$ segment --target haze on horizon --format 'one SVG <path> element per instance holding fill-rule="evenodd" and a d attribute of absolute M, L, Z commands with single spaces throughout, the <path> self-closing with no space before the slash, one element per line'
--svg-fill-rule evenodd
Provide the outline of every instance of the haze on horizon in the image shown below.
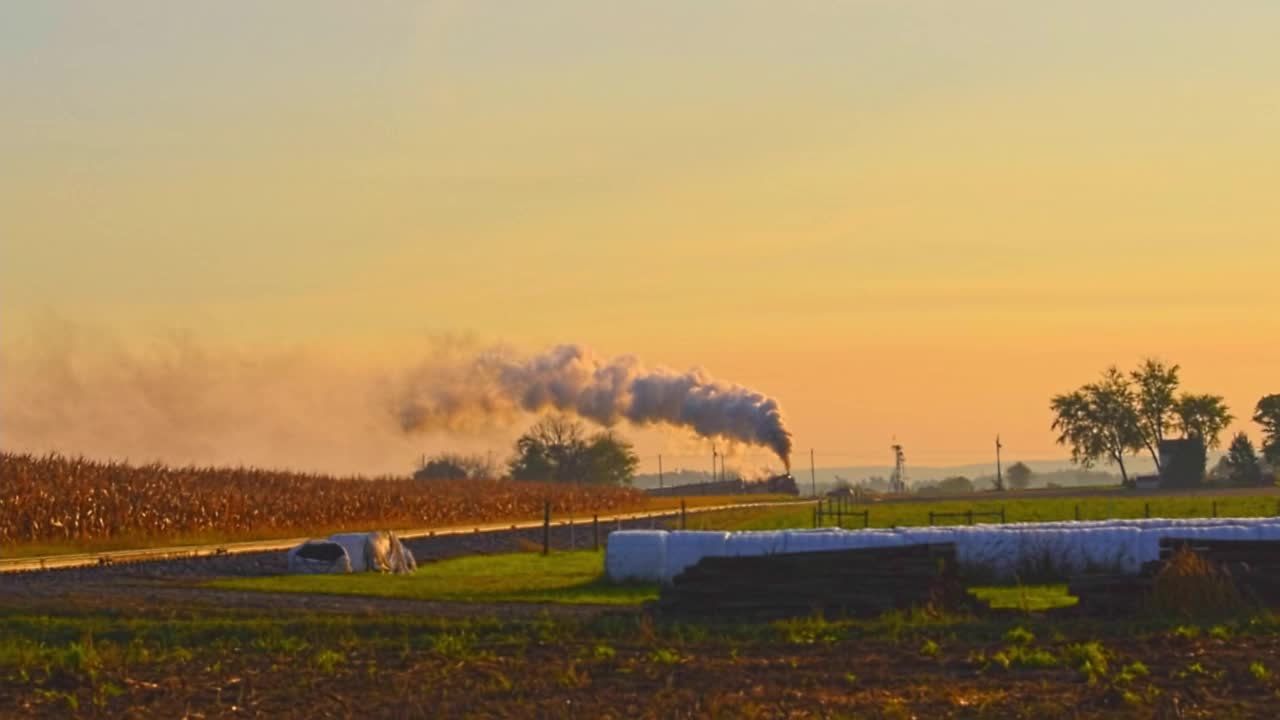
<path fill-rule="evenodd" d="M 1280 389 L 1280 216 L 1275 209 L 1280 177 L 1280 3 L 1252 0 L 1220 5 L 1178 1 L 1039 3 L 852 0 L 848 2 L 538 3 L 433 2 L 380 5 L 294 1 L 267 3 L 9 3 L 0 13 L 0 447 L 174 460 L 264 462 L 331 471 L 404 472 L 420 451 L 506 449 L 516 426 L 412 438 L 384 434 L 376 421 L 389 382 L 442 356 L 497 344 L 530 354 L 566 342 L 680 371 L 696 366 L 779 400 L 802 468 L 812 447 L 822 466 L 884 465 L 895 435 L 913 463 L 935 466 L 988 461 L 998 432 L 1008 460 L 1064 457 L 1050 429 L 1049 397 L 1149 355 L 1182 365 L 1185 389 L 1225 395 L 1242 431 L 1255 401 Z M 706 445 L 679 431 L 628 431 L 650 472 L 660 451 L 675 465 L 704 469 Z M 151 428 L 180 429 L 187 442 L 156 448 L 165 435 Z"/>

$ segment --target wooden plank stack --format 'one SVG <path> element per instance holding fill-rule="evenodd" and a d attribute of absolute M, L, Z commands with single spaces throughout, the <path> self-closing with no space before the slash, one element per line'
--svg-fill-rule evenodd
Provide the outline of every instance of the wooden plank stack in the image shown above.
<path fill-rule="evenodd" d="M 1068 584 L 1068 592 L 1078 598 L 1077 611 L 1085 615 L 1107 617 L 1123 616 L 1136 614 L 1146 607 L 1151 593 L 1155 576 L 1158 572 L 1159 563 L 1148 563 L 1138 575 L 1112 574 L 1092 574 L 1073 577 Z"/>
<path fill-rule="evenodd" d="M 955 545 L 949 543 L 735 557 L 707 557 L 675 577 L 672 586 L 663 589 L 656 609 L 661 615 L 766 619 L 821 613 L 830 617 L 872 617 L 889 610 L 917 607 L 957 610 L 972 604 L 957 576 Z"/>

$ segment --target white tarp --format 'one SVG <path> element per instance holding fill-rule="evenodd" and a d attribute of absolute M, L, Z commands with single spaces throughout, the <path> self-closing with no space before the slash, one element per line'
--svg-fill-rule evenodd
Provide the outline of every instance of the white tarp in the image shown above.
<path fill-rule="evenodd" d="M 318 574 L 351 573 L 352 567 L 347 551 L 340 543 L 324 540 L 311 540 L 292 548 L 288 553 L 288 572 L 295 574 Z"/>
<path fill-rule="evenodd" d="M 410 573 L 416 570 L 416 560 L 412 554 L 393 533 L 381 531 L 337 534 L 328 539 L 342 546 L 350 557 L 351 572 L 387 572 L 399 574 Z"/>

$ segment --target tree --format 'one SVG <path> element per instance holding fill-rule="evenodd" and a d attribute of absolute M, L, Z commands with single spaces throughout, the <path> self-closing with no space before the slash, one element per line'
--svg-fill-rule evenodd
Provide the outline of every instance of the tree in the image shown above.
<path fill-rule="evenodd" d="M 484 456 L 474 455 L 470 456 L 452 453 L 442 453 L 428 460 L 414 475 L 415 479 L 450 479 L 454 480 L 471 479 L 490 479 L 497 476 L 491 462 Z"/>
<path fill-rule="evenodd" d="M 1005 472 L 1008 482 L 1010 488 L 1014 490 L 1024 490 L 1030 486 L 1033 471 L 1025 464 L 1021 462 L 1017 462 L 1008 468 Z"/>
<path fill-rule="evenodd" d="M 631 484 L 639 461 L 630 443 L 608 431 L 587 437 L 582 424 L 560 417 L 548 417 L 538 422 L 516 441 L 516 454 L 508 464 L 512 479 L 560 482 L 606 484 Z"/>
<path fill-rule="evenodd" d="M 1252 420 L 1263 427 L 1264 437 L 1262 445 L 1263 454 L 1267 461 L 1274 466 L 1280 466 L 1280 394 L 1271 394 L 1260 399 L 1256 406 Z"/>
<path fill-rule="evenodd" d="M 1179 384 L 1178 374 L 1180 369 L 1179 365 L 1167 366 L 1158 360 L 1147 358 L 1130 376 L 1137 389 L 1136 396 L 1137 423 L 1143 444 L 1151 454 L 1158 472 L 1160 468 L 1159 445 L 1165 438 L 1166 431 L 1173 428 L 1175 421 L 1175 409 L 1178 404 L 1174 394 Z"/>
<path fill-rule="evenodd" d="M 962 476 L 955 476 L 944 479 L 938 482 L 937 487 L 940 493 L 947 494 L 955 494 L 972 493 L 974 490 L 974 484 L 969 478 Z"/>
<path fill-rule="evenodd" d="M 587 443 L 582 471 L 585 481 L 599 484 L 622 485 L 630 485 L 635 475 L 639 460 L 630 443 L 608 430 L 595 435 Z"/>
<path fill-rule="evenodd" d="M 1051 401 L 1051 408 L 1056 415 L 1052 427 L 1060 432 L 1057 443 L 1071 447 L 1073 460 L 1087 469 L 1102 458 L 1119 466 L 1124 484 L 1129 484 L 1123 457 L 1128 453 L 1140 449 L 1145 442 L 1139 427 L 1139 418 L 1135 399 L 1125 376 L 1113 365 L 1104 374 L 1100 381 L 1088 384 L 1073 392 L 1056 396 Z"/>
<path fill-rule="evenodd" d="M 1234 485 L 1249 486 L 1263 485 L 1263 475 L 1254 446 L 1246 434 L 1242 432 L 1235 435 L 1226 456 L 1221 464 L 1225 478 Z"/>
<path fill-rule="evenodd" d="M 1220 435 L 1234 419 L 1224 401 L 1223 397 L 1209 394 L 1196 395 L 1183 393 L 1174 407 L 1176 428 L 1187 438 L 1199 438 L 1207 448 L 1217 448 L 1220 444 Z"/>

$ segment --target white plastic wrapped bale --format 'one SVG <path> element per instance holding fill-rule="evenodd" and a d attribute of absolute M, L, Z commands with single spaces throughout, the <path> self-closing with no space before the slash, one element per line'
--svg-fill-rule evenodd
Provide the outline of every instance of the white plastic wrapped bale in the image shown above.
<path fill-rule="evenodd" d="M 1100 571 L 1138 572 L 1142 564 L 1158 558 L 1160 538 L 1181 536 L 1226 539 L 1280 539 L 1280 521 L 1274 518 L 1252 519 L 1151 519 L 851 530 L 827 529 L 729 533 L 632 531 L 611 534 L 606 564 L 610 577 L 669 582 L 675 575 L 709 555 L 735 556 L 883 547 L 909 544 L 955 542 L 960 566 L 992 573 L 1004 578 L 1038 568 L 1067 572 Z"/>
<path fill-rule="evenodd" d="M 845 532 L 837 530 L 818 529 L 820 530 L 793 530 L 784 532 L 784 552 L 791 553 L 839 550 L 845 534 Z"/>
<path fill-rule="evenodd" d="M 616 582 L 632 581 L 659 582 L 663 580 L 666 561 L 666 548 L 669 532 L 654 530 L 623 530 L 610 533 L 607 539 L 605 569 L 607 577 Z"/>
<path fill-rule="evenodd" d="M 893 530 L 852 530 L 843 534 L 840 549 L 855 549 L 897 546 L 911 543 L 909 535 Z"/>
<path fill-rule="evenodd" d="M 1012 531 L 1016 544 L 1016 549 L 1010 568 L 1011 572 L 1018 575 L 1034 574 L 1038 571 L 1060 571 L 1070 573 L 1080 568 L 1079 541 L 1072 539 L 1077 533 L 1053 528 L 1040 528 Z"/>
<path fill-rule="evenodd" d="M 1029 560 L 1031 549 L 1023 538 L 1024 533 L 1037 531 L 1032 530 L 1016 531 L 1001 531 L 997 529 L 972 527 L 969 534 L 974 546 L 974 553 L 978 563 L 988 566 L 1000 577 L 1011 577 L 1015 574 L 1020 563 Z M 1024 557 L 1023 552 L 1029 553 Z"/>
<path fill-rule="evenodd" d="M 725 545 L 725 554 L 729 556 L 757 556 L 782 553 L 786 551 L 786 531 L 746 531 L 730 533 Z"/>
<path fill-rule="evenodd" d="M 726 540 L 730 537 L 730 533 L 721 531 L 674 531 L 667 534 L 664 567 L 662 578 L 663 583 L 670 584 L 674 578 L 686 569 L 695 565 L 704 557 L 721 556 L 728 554 L 726 550 Z"/>
<path fill-rule="evenodd" d="M 341 545 L 345 548 L 350 559 L 352 572 L 387 572 L 400 574 L 413 572 L 416 568 L 416 560 L 408 549 L 391 533 L 382 531 L 359 533 L 346 533 L 333 535 L 328 539 Z"/>
<path fill-rule="evenodd" d="M 956 531 L 953 527 L 941 526 L 943 527 L 923 527 L 898 530 L 898 534 L 903 535 L 905 540 L 910 544 L 937 544 L 954 542 Z"/>
<path fill-rule="evenodd" d="M 292 548 L 287 555 L 288 572 L 294 574 L 331 574 L 350 573 L 352 569 L 348 553 L 342 544 L 326 540 L 311 540 Z"/>

